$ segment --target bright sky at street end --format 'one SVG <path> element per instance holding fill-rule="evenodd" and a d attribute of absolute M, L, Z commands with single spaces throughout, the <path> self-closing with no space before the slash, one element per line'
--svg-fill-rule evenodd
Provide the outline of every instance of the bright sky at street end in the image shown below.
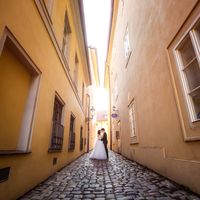
<path fill-rule="evenodd" d="M 107 50 L 109 35 L 109 31 L 111 12 L 111 0 L 83 0 L 84 10 L 86 29 L 88 46 L 89 46 L 97 48 L 98 60 L 99 70 L 100 82 L 100 86 L 103 86 L 104 80 L 104 73 L 106 58 Z"/>
<path fill-rule="evenodd" d="M 104 111 L 108 109 L 109 103 L 108 104 L 109 100 L 108 91 L 105 89 L 101 87 L 97 88 L 94 88 L 93 92 L 93 96 L 94 106 L 96 111 Z"/>

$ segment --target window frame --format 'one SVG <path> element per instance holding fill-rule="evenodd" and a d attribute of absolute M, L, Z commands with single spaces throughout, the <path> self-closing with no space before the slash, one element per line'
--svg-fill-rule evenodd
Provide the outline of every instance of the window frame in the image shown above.
<path fill-rule="evenodd" d="M 130 130 L 130 137 L 132 138 L 136 136 L 136 129 L 135 114 L 135 107 L 134 100 L 130 103 L 129 108 L 129 116 Z"/>
<path fill-rule="evenodd" d="M 183 23 L 169 42 L 169 43 L 166 48 L 166 52 L 168 60 L 168 64 L 171 81 L 173 91 L 177 110 L 178 118 L 180 125 L 180 133 L 182 133 L 184 141 L 187 142 L 199 141 L 200 139 L 200 121 L 194 121 L 193 123 L 189 115 L 189 112 L 187 104 L 182 85 L 176 59 L 174 52 L 176 48 L 189 32 L 191 30 L 200 22 L 200 4 L 197 4 L 193 10 L 188 15 Z"/>
<path fill-rule="evenodd" d="M 41 75 L 42 73 L 39 68 L 34 62 L 33 60 L 25 50 L 14 35 L 7 26 L 5 26 L 2 35 L 0 39 L 0 57 L 5 47 L 6 47 L 14 52 L 13 53 L 22 63 L 27 70 L 31 73 L 33 77 L 31 83 L 28 95 L 26 100 L 26 104 L 24 110 L 23 116 L 21 124 L 21 128 L 19 132 L 19 134 L 17 146 L 15 150 L 6 150 L 0 151 L 0 154 L 17 154 L 30 153 L 31 151 L 31 146 L 32 138 L 34 123 L 36 109 L 39 92 Z"/>
<path fill-rule="evenodd" d="M 124 38 L 123 39 L 124 53 L 125 60 L 126 64 L 125 63 L 125 68 L 127 68 L 128 64 L 129 61 L 132 53 L 132 47 L 131 49 L 130 39 L 129 30 L 128 23 L 125 30 Z M 126 48 L 127 50 L 126 44 L 128 44 L 128 52 L 126 56 Z"/>
<path fill-rule="evenodd" d="M 68 152 L 73 152 L 75 150 L 76 142 L 76 136 L 75 131 L 76 121 L 75 123 L 76 118 L 74 114 L 71 112 L 70 116 L 70 120 L 69 123 L 70 121 L 69 128 L 69 136 L 68 140 L 69 138 L 68 145 Z M 71 120 L 72 116 L 74 118 L 73 125 L 73 131 L 71 136 Z M 72 138 L 74 138 L 74 145 L 72 145 Z"/>
<path fill-rule="evenodd" d="M 71 39 L 72 31 L 70 24 L 69 15 L 68 17 L 68 12 L 67 10 L 65 11 L 64 24 L 63 35 L 62 48 L 62 52 L 64 56 L 65 59 L 68 60 L 70 52 L 69 50 L 70 48 L 70 43 Z"/>
<path fill-rule="evenodd" d="M 184 71 L 182 68 L 183 66 L 181 56 L 179 50 L 178 50 L 187 38 L 188 36 L 192 44 L 194 51 L 199 67 L 200 69 L 200 38 L 199 40 L 196 32 L 195 29 L 197 26 L 198 24 L 200 27 L 200 18 L 193 26 L 189 28 L 174 48 L 173 51 L 174 55 L 177 65 L 178 73 L 179 71 L 180 80 L 182 87 L 183 92 L 185 97 L 187 107 L 189 116 L 192 123 L 200 121 L 195 115 L 195 110 L 193 102 L 190 94 L 197 90 L 200 90 L 199 86 L 193 89 L 194 90 L 189 89 L 189 85 Z"/>
<path fill-rule="evenodd" d="M 135 98 L 133 98 L 128 105 L 129 125 L 130 138 L 130 142 L 131 144 L 135 144 L 139 143 L 138 138 L 138 132 L 136 122 L 136 103 Z M 132 118 L 130 118 L 130 111 L 132 111 Z M 133 128 L 134 130 L 134 134 L 132 134 L 133 132 Z"/>
<path fill-rule="evenodd" d="M 46 3 L 45 0 L 42 0 L 46 10 L 47 10 L 47 12 L 51 22 L 52 25 L 53 23 L 52 21 L 51 18 L 53 11 L 55 0 L 48 0 Z"/>
<path fill-rule="evenodd" d="M 78 78 L 79 74 L 79 61 L 77 52 L 75 52 L 74 65 L 73 79 L 74 85 L 77 91 L 78 91 L 78 80 L 79 76 Z"/>
<path fill-rule="evenodd" d="M 54 96 L 53 110 L 52 119 L 51 137 L 50 143 L 48 151 L 51 152 L 57 151 L 61 151 L 63 150 L 64 134 L 64 121 L 65 107 L 65 103 L 62 99 L 57 92 L 56 92 Z M 59 148 L 53 147 L 53 143 L 52 143 L 54 135 L 53 136 L 53 132 L 55 125 L 56 124 L 59 126 L 57 127 L 62 129 L 62 138 L 61 147 Z M 61 114 L 59 122 L 54 121 L 54 114 L 55 108 L 55 104 L 56 100 L 62 107 Z M 57 145 L 59 145 L 58 143 Z"/>

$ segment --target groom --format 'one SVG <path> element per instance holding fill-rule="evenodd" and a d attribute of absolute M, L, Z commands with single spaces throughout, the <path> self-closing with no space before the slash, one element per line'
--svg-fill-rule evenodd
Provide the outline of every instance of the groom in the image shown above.
<path fill-rule="evenodd" d="M 107 156 L 107 160 L 109 158 L 108 153 L 107 143 L 108 143 L 107 137 L 107 133 L 106 133 L 104 128 L 101 128 L 102 135 L 102 139 L 101 140 L 103 141 L 105 148 Z"/>

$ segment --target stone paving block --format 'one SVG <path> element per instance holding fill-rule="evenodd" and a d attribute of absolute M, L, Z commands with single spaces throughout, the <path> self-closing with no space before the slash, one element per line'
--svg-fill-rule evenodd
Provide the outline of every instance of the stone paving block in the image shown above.
<path fill-rule="evenodd" d="M 42 200 L 43 197 L 38 195 L 39 196 L 35 196 L 31 197 L 31 200 Z"/>
<path fill-rule="evenodd" d="M 105 199 L 112 200 L 116 199 L 121 200 L 128 200 L 132 199 L 137 200 L 170 200 L 174 199 L 185 200 L 200 200 L 198 196 L 187 190 L 175 183 L 159 175 L 136 163 L 129 160 L 118 154 L 109 151 L 110 157 L 109 161 L 89 160 L 89 154 L 84 155 L 52 176 L 47 180 L 39 185 L 31 191 L 23 196 L 20 200 L 86 200 L 101 200 Z"/>
<path fill-rule="evenodd" d="M 117 200 L 134 200 L 134 198 L 132 197 L 120 197 L 122 198 L 117 198 Z"/>
<path fill-rule="evenodd" d="M 85 200 L 91 200 L 93 199 L 83 197 L 82 199 Z"/>
<path fill-rule="evenodd" d="M 67 196 L 65 194 L 61 194 L 60 196 L 59 194 L 59 198 L 63 199 Z"/>
<path fill-rule="evenodd" d="M 115 198 L 115 195 L 113 194 L 107 194 L 106 197 L 106 199 L 110 199 Z"/>

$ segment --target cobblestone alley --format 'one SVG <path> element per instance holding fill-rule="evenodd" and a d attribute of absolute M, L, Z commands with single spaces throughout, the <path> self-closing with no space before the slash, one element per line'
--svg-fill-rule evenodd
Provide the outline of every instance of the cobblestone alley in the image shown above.
<path fill-rule="evenodd" d="M 84 155 L 52 176 L 47 180 L 21 198 L 20 200 L 53 200 L 82 199 L 86 200 L 94 199 L 98 200 L 109 199 L 117 199 L 121 200 L 130 199 L 138 199 L 136 200 L 149 199 L 153 200 L 156 199 L 162 200 L 175 199 L 180 199 L 182 200 L 187 199 L 196 200 L 200 198 L 176 184 L 139 165 L 136 163 L 130 161 L 118 154 L 110 152 L 110 161 L 95 161 L 89 159 L 89 154 Z"/>

